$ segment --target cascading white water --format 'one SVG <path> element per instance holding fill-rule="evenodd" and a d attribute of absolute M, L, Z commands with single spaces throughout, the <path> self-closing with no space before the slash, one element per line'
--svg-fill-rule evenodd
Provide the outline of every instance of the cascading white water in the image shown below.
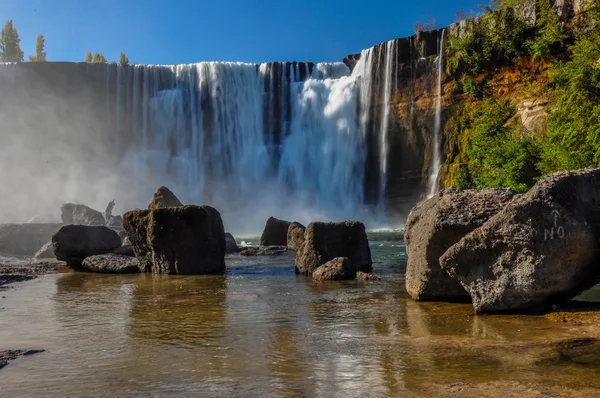
<path fill-rule="evenodd" d="M 442 81 L 444 62 L 444 37 L 445 30 L 442 30 L 438 48 L 437 67 L 437 90 L 438 88 L 434 125 L 433 150 L 432 164 L 430 168 L 431 172 L 429 180 L 429 188 L 428 197 L 432 197 L 437 192 L 439 172 L 441 167 L 441 157 L 442 159 L 440 140 L 442 125 L 441 121 L 442 111 Z"/>
<path fill-rule="evenodd" d="M 23 172 L 2 181 L 14 198 L 15 214 L 0 213 L 2 221 L 22 221 L 38 214 L 56 214 L 62 202 L 73 201 L 101 209 L 109 199 L 117 199 L 116 213 L 144 206 L 159 185 L 169 186 L 183 202 L 213 205 L 220 210 L 227 229 L 242 234 L 259 232 L 270 215 L 297 221 L 357 219 L 378 227 L 377 212 L 382 210 L 388 167 L 388 127 L 391 114 L 390 106 L 394 76 L 396 43 L 392 41 L 364 51 L 351 76 L 344 63 L 274 63 L 256 64 L 216 62 L 169 66 L 153 65 L 69 65 L 83 83 L 72 84 L 69 94 L 56 104 L 46 100 L 44 110 L 49 124 L 2 110 L 10 123 L 4 129 L 25 133 L 12 136 L 13 145 L 1 152 L 5 158 L 0 165 L 14 164 L 14 154 L 27 154 Z M 32 197 L 30 189 L 19 190 L 19 186 L 39 186 L 48 202 L 21 199 Z M 31 101 L 24 95 L 10 109 L 26 109 Z M 368 187 L 366 170 L 379 175 L 376 187 Z M 19 70 L 16 65 L 3 65 L 0 74 L 10 76 Z M 31 149 L 37 145 L 46 148 L 42 157 Z M 43 98 L 55 98 L 56 93 L 48 90 Z M 16 91 L 17 81 L 9 86 Z M 373 159 L 367 161 L 369 150 Z"/>
<path fill-rule="evenodd" d="M 168 185 L 184 202 L 212 204 L 221 210 L 226 224 L 241 232 L 256 232 L 258 226 L 271 214 L 306 222 L 316 218 L 325 219 L 355 218 L 364 211 L 363 191 L 364 187 L 364 138 L 359 133 L 357 123 L 358 100 L 355 79 L 348 76 L 348 68 L 342 63 L 316 64 L 310 73 L 304 69 L 306 80 L 302 81 L 300 65 L 290 65 L 288 75 L 283 64 L 201 63 L 190 65 L 166 66 L 136 66 L 129 68 L 134 92 L 141 92 L 140 98 L 118 98 L 117 103 L 130 102 L 132 116 L 129 148 L 123 156 L 123 168 L 136 185 L 134 190 L 147 198 L 158 185 Z M 116 125 L 119 131 L 128 123 L 126 113 L 119 111 Z"/>

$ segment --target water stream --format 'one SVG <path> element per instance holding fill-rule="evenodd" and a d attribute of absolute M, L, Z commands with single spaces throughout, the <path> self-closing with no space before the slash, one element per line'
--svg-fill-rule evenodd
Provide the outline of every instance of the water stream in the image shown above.
<path fill-rule="evenodd" d="M 227 257 L 228 274 L 218 277 L 189 277 L 146 275 L 106 275 L 86 273 L 50 274 L 2 292 L 0 303 L 0 349 L 44 348 L 47 352 L 16 360 L 0 371 L 1 396 L 122 396 L 141 395 L 176 396 L 287 396 L 359 397 L 372 396 L 442 396 L 460 383 L 481 383 L 492 388 L 499 383 L 521 383 L 529 388 L 600 388 L 598 374 L 600 349 L 593 344 L 585 348 L 588 354 L 571 355 L 570 361 L 560 357 L 561 348 L 552 342 L 582 336 L 578 329 L 531 316 L 473 316 L 471 305 L 411 302 L 403 288 L 403 272 L 406 256 L 399 233 L 381 232 L 370 235 L 375 272 L 382 279 L 371 283 L 354 281 L 313 284 L 310 279 L 294 275 L 292 256 L 248 259 L 233 255 Z"/>

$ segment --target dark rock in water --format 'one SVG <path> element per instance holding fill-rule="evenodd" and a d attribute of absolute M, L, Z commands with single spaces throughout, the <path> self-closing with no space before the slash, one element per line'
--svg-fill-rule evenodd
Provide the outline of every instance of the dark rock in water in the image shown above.
<path fill-rule="evenodd" d="M 542 179 L 527 193 L 512 201 L 510 205 L 448 249 L 439 260 L 443 268 L 460 280 L 471 296 L 476 313 L 518 311 L 528 308 L 567 300 L 596 285 L 600 280 L 599 264 L 600 258 L 600 169 L 588 169 L 554 174 Z"/>
<path fill-rule="evenodd" d="M 378 280 L 380 279 L 376 276 L 370 273 L 366 273 L 360 271 L 356 273 L 356 280 L 362 280 L 367 281 Z"/>
<path fill-rule="evenodd" d="M 117 248 L 112 251 L 112 253 L 122 255 L 133 257 L 135 257 L 135 253 L 132 245 L 121 245 L 123 246 Z"/>
<path fill-rule="evenodd" d="M 102 213 L 87 206 L 78 204 L 68 203 L 61 206 L 61 216 L 62 220 L 65 225 L 71 224 L 75 225 L 98 226 L 105 226 L 105 220 Z"/>
<path fill-rule="evenodd" d="M 301 245 L 304 241 L 304 235 L 306 227 L 298 222 L 293 222 L 288 226 L 287 237 L 287 248 L 290 250 L 295 251 L 299 249 Z"/>
<path fill-rule="evenodd" d="M 285 254 L 287 252 L 287 248 L 284 246 L 268 246 L 266 247 L 249 247 L 241 249 L 240 255 L 249 257 L 252 256 L 272 256 Z"/>
<path fill-rule="evenodd" d="M 53 234 L 57 232 L 62 226 L 62 224 L 4 224 L 0 226 L 0 255 L 11 257 L 30 257 L 35 255 L 39 249 L 51 239 Z"/>
<path fill-rule="evenodd" d="M 440 265 L 439 259 L 446 250 L 467 234 L 480 226 L 486 221 L 505 207 L 517 193 L 509 189 L 463 190 L 453 188 L 439 193 L 416 206 L 409 215 L 405 229 L 405 239 L 408 258 L 406 269 L 406 290 L 414 300 L 423 300 L 454 301 L 468 299 L 469 295 L 457 279 L 450 276 Z"/>
<path fill-rule="evenodd" d="M 337 257 L 347 257 L 357 271 L 371 272 L 372 268 L 371 254 L 365 229 L 364 224 L 354 221 L 345 221 L 347 222 L 332 223 L 314 222 L 309 224 L 305 232 L 305 240 L 301 247 L 296 253 L 295 263 L 297 273 L 306 274 L 311 274 L 319 267 Z"/>
<path fill-rule="evenodd" d="M 42 349 L 40 350 L 14 350 L 0 351 L 0 369 L 4 368 L 8 363 L 10 361 L 16 359 L 21 356 L 27 356 L 39 353 L 46 352 Z"/>
<path fill-rule="evenodd" d="M 316 269 L 312 274 L 313 281 L 322 281 L 345 280 L 350 280 L 355 278 L 357 272 L 352 263 L 347 257 L 338 257 L 324 264 Z"/>
<path fill-rule="evenodd" d="M 33 257 L 37 259 L 44 258 L 54 258 L 54 249 L 52 241 L 50 240 L 45 244 L 37 251 Z"/>
<path fill-rule="evenodd" d="M 208 206 L 187 205 L 183 206 L 143 210 L 134 210 L 124 214 L 124 226 L 135 253 L 140 263 L 140 271 L 169 274 L 222 274 L 225 270 L 225 234 L 221 217 L 217 210 Z"/>
<path fill-rule="evenodd" d="M 77 268 L 81 267 L 82 260 L 90 256 L 109 253 L 121 246 L 121 240 L 117 233 L 109 228 L 102 226 L 65 225 L 52 237 L 52 241 L 56 258 L 66 262 L 70 267 Z"/>
<path fill-rule="evenodd" d="M 157 209 L 162 208 L 184 206 L 175 195 L 175 194 L 166 187 L 162 185 L 153 196 L 153 198 L 148 207 L 150 209 Z"/>
<path fill-rule="evenodd" d="M 232 234 L 229 233 L 225 233 L 226 253 L 227 254 L 239 252 L 239 248 L 235 239 Z"/>
<path fill-rule="evenodd" d="M 291 223 L 287 221 L 277 219 L 271 216 L 267 221 L 263 232 L 261 237 L 260 244 L 262 246 L 287 246 L 287 237 L 288 229 Z"/>
<path fill-rule="evenodd" d="M 139 261 L 134 257 L 111 253 L 109 254 L 97 255 L 88 257 L 83 260 L 82 265 L 85 268 L 94 272 L 103 273 L 139 273 Z"/>

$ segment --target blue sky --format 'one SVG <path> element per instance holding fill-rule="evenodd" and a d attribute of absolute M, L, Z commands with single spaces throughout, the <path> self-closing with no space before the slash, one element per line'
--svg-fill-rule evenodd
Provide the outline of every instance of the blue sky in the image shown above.
<path fill-rule="evenodd" d="M 425 1 L 381 0 L 306 0 L 302 1 L 280 0 L 212 0 L 0 0 L 0 21 L 12 19 L 22 40 L 21 46 L 27 56 L 33 53 L 38 32 L 46 36 L 46 50 L 50 61 L 82 61 L 87 50 L 103 53 L 108 60 L 118 60 L 119 52 L 124 51 L 132 62 L 158 64 L 192 63 L 202 61 L 235 61 L 254 62 L 277 61 L 340 61 L 345 56 L 383 41 L 412 34 L 415 22 L 433 20 L 439 28 L 455 21 L 458 9 L 468 12 L 487 0 L 429 0 Z"/>

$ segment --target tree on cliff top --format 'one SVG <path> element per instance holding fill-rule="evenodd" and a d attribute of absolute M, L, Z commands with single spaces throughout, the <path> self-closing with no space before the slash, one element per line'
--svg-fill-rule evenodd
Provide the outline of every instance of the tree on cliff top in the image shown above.
<path fill-rule="evenodd" d="M 87 51 L 86 53 L 85 60 L 84 62 L 89 63 L 91 63 L 93 59 L 92 57 L 92 53 L 91 51 Z"/>
<path fill-rule="evenodd" d="M 39 34 L 37 38 L 36 43 L 35 56 L 29 56 L 29 61 L 32 62 L 46 62 L 47 60 L 47 56 L 45 50 L 44 52 L 45 46 L 45 40 L 42 34 Z"/>
<path fill-rule="evenodd" d="M 120 54 L 119 63 L 120 65 L 125 66 L 129 64 L 129 61 L 125 54 L 122 51 Z"/>
<path fill-rule="evenodd" d="M 20 47 L 20 39 L 16 30 L 13 25 L 12 20 L 8 20 L 2 30 L 0 38 L 0 61 L 5 62 L 22 62 L 24 57 L 23 52 Z"/>
<path fill-rule="evenodd" d="M 100 53 L 96 53 L 98 52 L 94 53 L 94 54 L 92 62 L 95 63 L 105 63 L 107 62 L 105 57 Z"/>

